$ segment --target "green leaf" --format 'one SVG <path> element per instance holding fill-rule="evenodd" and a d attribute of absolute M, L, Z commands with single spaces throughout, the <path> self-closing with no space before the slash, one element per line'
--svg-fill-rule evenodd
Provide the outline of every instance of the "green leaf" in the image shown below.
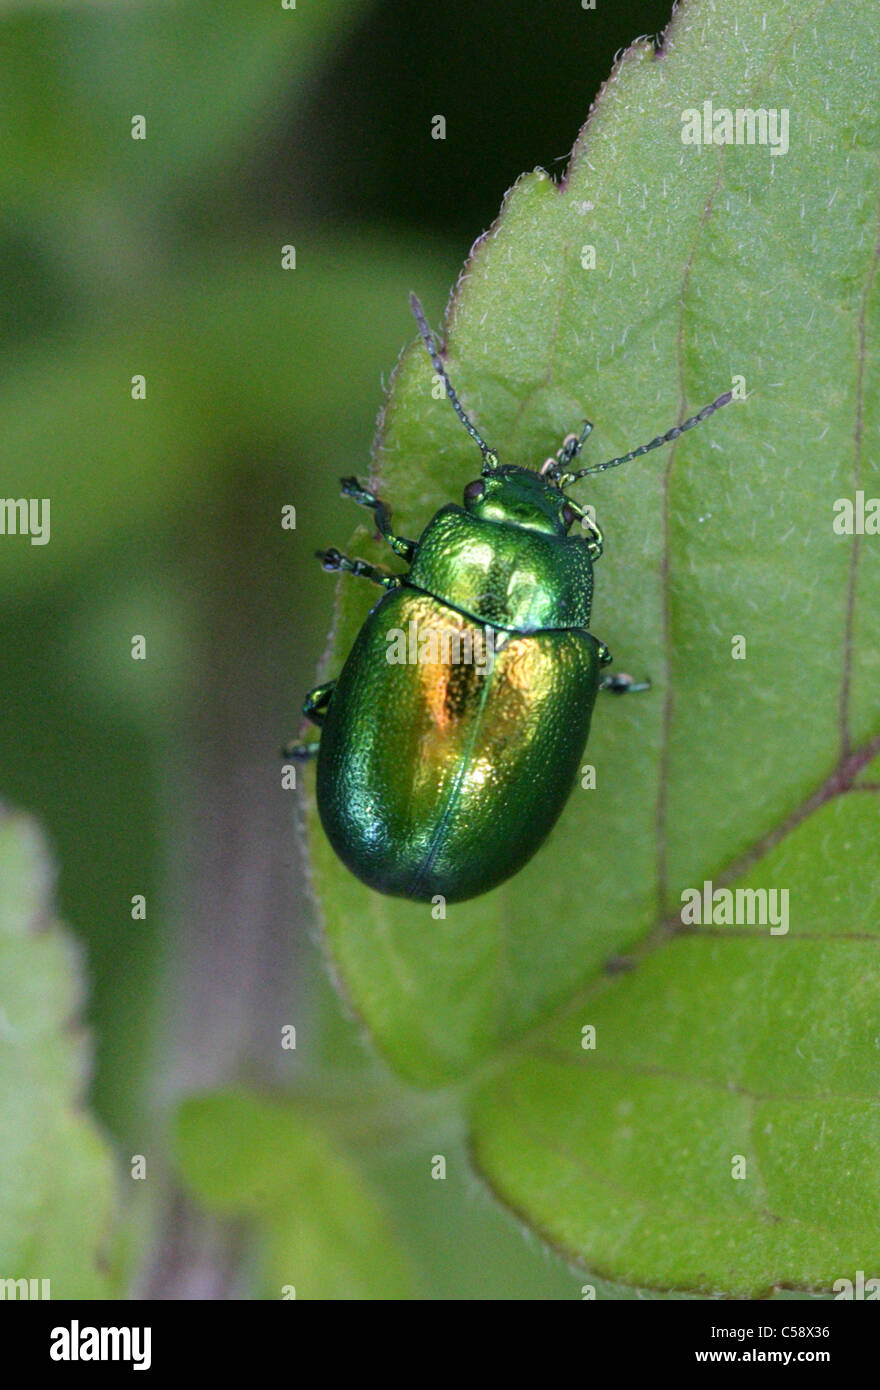
<path fill-rule="evenodd" d="M 177 1115 L 176 1158 L 187 1183 L 205 1207 L 220 1214 L 242 1214 L 258 1218 L 265 1236 L 264 1282 L 268 1297 L 291 1297 L 283 1291 L 292 1285 L 297 1299 L 391 1299 L 408 1297 L 411 1276 L 386 1218 L 359 1172 L 315 1123 L 291 1105 L 268 1101 L 248 1094 L 228 1092 L 187 1099 Z"/>
<path fill-rule="evenodd" d="M 576 1253 L 588 1251 L 594 1267 L 633 1282 L 757 1296 L 782 1283 L 823 1289 L 860 1268 L 879 1268 L 880 1189 L 875 1162 L 880 1135 L 880 1112 L 876 1103 L 880 975 L 877 879 L 864 883 L 864 865 L 876 861 L 876 805 L 870 793 L 851 793 L 823 806 L 736 885 L 760 890 L 791 885 L 791 937 L 770 938 L 765 930 L 719 926 L 672 939 L 664 932 L 646 949 L 633 975 L 593 985 L 529 1045 L 527 1056 L 481 1094 L 475 1105 L 477 1160 L 512 1206 L 527 1210 L 555 1242 Z M 596 1028 L 595 1051 L 581 1048 L 581 1027 Z M 745 1159 L 745 1178 L 731 1179 L 734 1156 Z"/>
<path fill-rule="evenodd" d="M 51 897 L 53 875 L 41 834 L 29 818 L 0 809 L 0 1173 L 0 1279 L 49 1280 L 52 1299 L 112 1297 L 118 1291 L 115 1171 L 106 1143 L 82 1105 L 82 1093 L 89 1060 L 85 1037 L 77 1020 L 81 1002 L 79 962 L 69 937 L 54 919 Z"/>
<path fill-rule="evenodd" d="M 851 791 L 880 751 L 878 539 L 835 534 L 835 499 L 880 492 L 877 265 L 880 131 L 874 95 L 879 33 L 866 14 L 836 0 L 817 8 L 739 0 L 722 7 L 694 0 L 679 7 L 660 54 L 644 43 L 626 53 L 579 139 L 563 188 L 539 171 L 520 180 L 462 276 L 448 316 L 448 368 L 466 406 L 504 461 L 537 466 L 586 415 L 597 424 L 584 463 L 620 454 L 680 421 L 743 376 L 749 395 L 666 450 L 578 486 L 573 495 L 595 504 L 606 537 L 592 625 L 624 669 L 653 679 L 649 695 L 599 704 L 586 759 L 597 767 L 597 790 L 577 789 L 549 844 L 513 881 L 435 921 L 426 908 L 374 896 L 347 875 L 317 832 L 313 855 L 328 937 L 346 990 L 388 1061 L 419 1085 L 464 1078 L 472 1088 L 476 1156 L 489 1181 L 520 1214 L 571 1254 L 615 1281 L 712 1293 L 755 1293 L 778 1287 L 826 1289 L 856 1268 L 878 1273 L 876 1139 L 878 821 L 876 791 Z M 479 455 L 445 403 L 431 398 L 431 365 L 414 346 L 395 372 L 377 464 L 400 533 L 413 534 L 478 471 Z M 681 935 L 682 893 L 708 882 L 788 891 L 790 930 L 713 925 Z M 766 145 L 684 146 L 681 113 L 704 105 L 789 111 L 789 151 L 774 155 Z M 336 667 L 363 612 L 364 595 L 341 590 Z M 635 973 L 608 978 L 603 964 L 621 952 L 637 958 Z M 596 1053 L 580 1049 L 584 1024 L 598 1027 Z M 586 245 L 596 247 L 596 269 L 583 268 Z M 745 1178 L 732 1177 L 735 1155 L 745 1157 Z"/>

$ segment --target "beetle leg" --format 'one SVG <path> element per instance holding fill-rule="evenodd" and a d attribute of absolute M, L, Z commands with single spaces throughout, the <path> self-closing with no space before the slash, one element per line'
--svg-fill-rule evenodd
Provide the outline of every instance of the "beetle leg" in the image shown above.
<path fill-rule="evenodd" d="M 320 726 L 322 722 L 337 682 L 332 680 L 315 688 L 307 694 L 302 709 L 303 717 Z M 317 755 L 319 743 L 316 741 L 308 744 L 292 742 L 284 746 L 281 751 L 283 757 L 300 760 L 307 760 Z"/>
<path fill-rule="evenodd" d="M 613 659 L 610 651 L 605 643 L 600 641 L 599 644 L 599 660 L 601 665 L 608 665 Z"/>
<path fill-rule="evenodd" d="M 333 680 L 315 688 L 307 694 L 302 710 L 303 717 L 320 726 L 323 720 L 337 682 Z"/>
<path fill-rule="evenodd" d="M 317 551 L 316 556 L 321 560 L 323 568 L 329 572 L 346 572 L 358 577 L 363 577 L 385 588 L 398 587 L 401 581 L 399 576 L 395 576 L 384 570 L 359 559 L 349 559 L 334 548 L 330 548 L 325 551 Z"/>
<path fill-rule="evenodd" d="M 605 675 L 599 681 L 599 690 L 606 690 L 616 694 L 635 693 L 646 691 L 652 687 L 649 679 L 639 682 L 635 681 L 631 676 L 625 673 L 614 673 Z"/>
<path fill-rule="evenodd" d="M 391 509 L 389 505 L 376 497 L 373 493 L 362 487 L 357 478 L 351 477 L 341 479 L 341 487 L 343 495 L 350 497 L 357 503 L 374 511 L 378 530 L 394 552 L 410 563 L 414 560 L 418 548 L 417 542 L 396 536 L 391 530 Z"/>
<path fill-rule="evenodd" d="M 291 743 L 284 746 L 281 751 L 282 757 L 288 759 L 299 761 L 304 761 L 309 760 L 316 756 L 319 748 L 319 740 L 308 744 L 298 743 Z"/>
<path fill-rule="evenodd" d="M 602 556 L 604 539 L 602 531 L 591 517 L 585 513 L 582 517 L 582 525 L 587 534 L 585 540 L 591 560 L 596 560 Z"/>

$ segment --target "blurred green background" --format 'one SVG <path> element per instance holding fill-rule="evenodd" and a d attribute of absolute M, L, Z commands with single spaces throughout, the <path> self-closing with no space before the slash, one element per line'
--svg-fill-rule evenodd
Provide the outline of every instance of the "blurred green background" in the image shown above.
<path fill-rule="evenodd" d="M 57 865 L 60 913 L 85 946 L 94 1067 L 91 1102 L 125 1169 L 131 1152 L 153 1155 L 162 1173 L 170 1114 L 187 1093 L 236 1083 L 295 1093 L 368 1177 L 412 1274 L 414 1293 L 427 1297 L 578 1297 L 581 1277 L 540 1247 L 472 1181 L 425 1184 L 412 1152 L 461 1152 L 455 1105 L 406 1093 L 386 1076 L 332 988 L 317 940 L 293 798 L 281 789 L 278 746 L 294 733 L 332 622 L 333 582 L 312 559 L 316 545 L 344 544 L 358 517 L 338 496 L 338 476 L 365 469 L 384 382 L 413 330 L 406 295 L 415 288 L 436 323 L 473 240 L 492 223 L 508 185 L 537 164 L 557 175 L 618 50 L 669 21 L 670 0 L 580 6 L 579 0 L 450 0 L 438 7 L 387 0 L 298 0 L 297 6 L 185 3 L 3 5 L 0 53 L 0 374 L 3 495 L 52 498 L 52 543 L 42 548 L 9 536 L 0 543 L 1 798 L 44 824 Z M 132 1200 L 131 1287 L 157 1296 L 256 1295 L 262 1290 L 244 1237 L 189 1212 L 169 1172 Z M 279 1028 L 297 1025 L 297 1052 L 279 1050 Z M 296 505 L 297 531 L 279 527 L 281 504 Z M 147 895 L 147 921 L 131 920 L 131 897 Z M 131 660 L 132 635 L 146 636 L 147 661 Z M 146 400 L 130 399 L 134 374 L 146 376 Z M 296 246 L 296 270 L 281 269 L 282 246 Z M 446 140 L 430 138 L 434 115 L 446 116 Z M 146 117 L 146 140 L 131 139 L 133 116 Z"/>

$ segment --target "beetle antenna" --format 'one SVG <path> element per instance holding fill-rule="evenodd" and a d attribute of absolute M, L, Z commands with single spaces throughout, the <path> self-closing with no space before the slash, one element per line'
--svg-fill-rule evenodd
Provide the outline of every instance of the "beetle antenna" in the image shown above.
<path fill-rule="evenodd" d="M 498 455 L 483 439 L 461 405 L 441 360 L 430 329 L 427 323 L 421 303 L 415 294 L 411 293 L 409 297 L 410 306 L 417 323 L 419 332 L 435 370 L 443 382 L 448 397 L 455 411 L 465 428 L 481 449 L 484 458 L 483 473 L 498 465 Z"/>
<path fill-rule="evenodd" d="M 674 441 L 682 434 L 692 428 L 729 403 L 733 398 L 732 392 L 728 391 L 694 415 L 672 429 L 622 456 L 614 458 L 597 465 L 581 469 L 573 473 L 565 473 L 558 479 L 558 486 L 565 487 L 585 476 L 603 472 L 628 462 L 652 450 Z"/>

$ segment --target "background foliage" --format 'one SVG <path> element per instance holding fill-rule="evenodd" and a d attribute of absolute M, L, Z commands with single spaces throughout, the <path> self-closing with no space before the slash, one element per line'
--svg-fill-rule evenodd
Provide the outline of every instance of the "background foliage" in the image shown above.
<path fill-rule="evenodd" d="M 331 988 L 315 937 L 298 816 L 279 784 L 277 754 L 326 644 L 333 590 L 310 556 L 317 545 L 346 541 L 355 519 L 335 491 L 339 474 L 367 470 L 367 441 L 398 349 L 413 336 L 405 294 L 417 288 L 435 322 L 474 237 L 493 222 L 504 190 L 536 163 L 556 174 L 618 49 L 668 22 L 668 5 L 482 4 L 299 3 L 295 12 L 224 5 L 14 6 L 2 22 L 0 268 L 12 292 L 1 307 L 3 493 L 53 497 L 52 544 L 0 543 L 3 700 L 0 794 L 46 826 L 67 933 L 32 931 L 54 915 L 45 852 L 31 821 L 9 813 L 0 833 L 3 1010 L 14 1026 L 0 1070 L 2 1123 L 38 1176 L 3 1190 L 0 1261 L 87 1297 L 127 1287 L 149 1294 L 329 1297 L 579 1297 L 585 1275 L 523 1231 L 482 1182 L 557 1247 L 584 1260 L 602 1297 L 648 1288 L 730 1293 L 813 1287 L 876 1265 L 873 1089 L 877 993 L 873 914 L 877 642 L 872 551 L 831 534 L 831 504 L 876 473 L 877 139 L 870 23 L 840 6 L 685 5 L 659 60 L 647 44 L 627 55 L 578 150 L 565 193 L 534 174 L 519 184 L 458 294 L 449 344 L 456 381 L 496 446 L 522 462 L 540 460 L 585 412 L 596 421 L 591 460 L 643 441 L 744 373 L 751 397 L 659 459 L 599 480 L 594 495 L 607 536 L 594 624 L 626 666 L 652 673 L 650 698 L 597 712 L 593 749 L 600 789 L 579 794 L 547 851 L 516 882 L 436 923 L 361 890 L 314 839 L 314 870 L 342 997 Z M 415 531 L 475 470 L 469 441 L 431 397 L 428 364 L 410 353 L 396 375 L 377 466 L 404 533 Z M 667 936 L 682 885 L 724 880 L 791 887 L 790 937 Z M 682 150 L 679 112 L 711 96 L 718 103 L 792 107 L 792 152 Z M 67 1030 L 80 980 L 94 1053 L 90 1120 L 72 1117 L 85 1062 Z M 57 1196 L 39 1269 L 27 1239 L 42 1192 Z M 370 599 L 353 587 L 336 617 L 339 652 Z M 631 975 L 606 977 L 602 964 L 622 950 L 639 960 Z M 730 1182 L 730 1153 L 747 1152 L 755 1180 Z M 730 661 L 730 636 L 748 634 L 748 661 Z M 584 1022 L 599 1027 L 599 1052 L 579 1049 Z M 131 662 L 131 634 L 147 634 L 148 661 Z M 147 1182 L 128 1179 L 131 1154 L 147 1156 Z M 293 500 L 299 529 L 282 534 L 277 516 Z M 147 401 L 128 398 L 133 373 L 147 375 Z M 597 271 L 580 267 L 582 242 L 598 245 Z M 148 140 L 129 139 L 130 116 L 144 112 Z M 297 245 L 297 271 L 279 270 L 285 243 Z M 131 921 L 134 893 L 147 895 L 147 922 Z M 446 1155 L 447 1181 L 430 1180 L 432 1155 Z M 280 1049 L 281 1027 L 295 1023 L 297 1051 Z M 429 138 L 434 113 L 447 116 L 447 140 Z M 33 1042 L 14 1032 L 33 1011 Z"/>

